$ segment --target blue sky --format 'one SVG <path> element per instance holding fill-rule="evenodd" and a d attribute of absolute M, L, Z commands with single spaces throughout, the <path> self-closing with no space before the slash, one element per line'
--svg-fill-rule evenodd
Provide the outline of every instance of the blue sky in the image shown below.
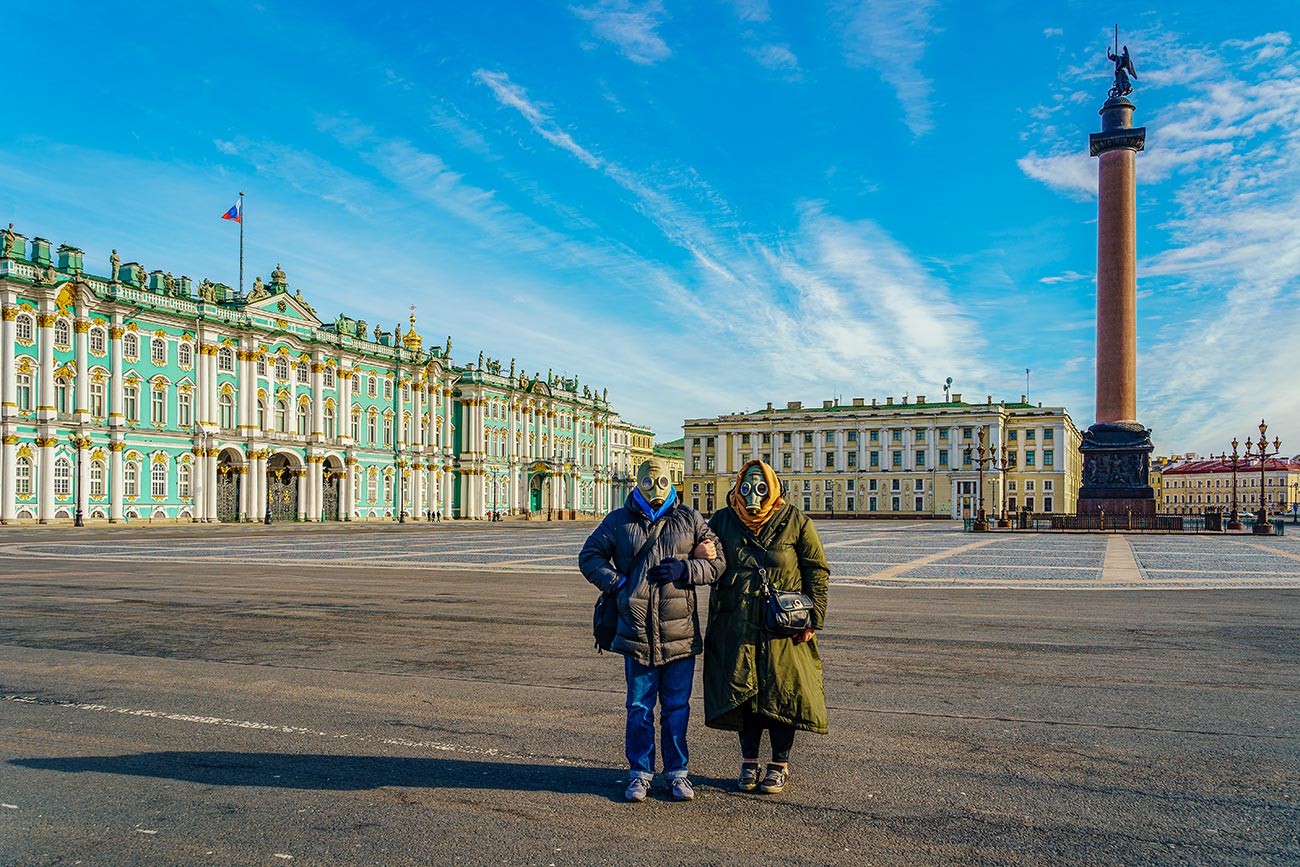
<path fill-rule="evenodd" d="M 148 267 L 236 283 L 237 227 L 217 219 L 242 188 L 247 194 L 247 281 L 279 264 L 327 320 L 340 311 L 392 328 L 414 303 L 427 340 L 454 336 L 456 358 L 469 362 L 482 350 L 533 371 L 555 368 L 609 392 L 623 415 L 673 439 L 683 419 L 795 400 L 940 394 L 946 376 L 966 400 L 1018 399 L 1032 368 L 1032 400 L 1067 406 L 1081 428 L 1092 421 L 1095 165 L 1085 153 L 1110 76 L 1104 53 L 1115 17 L 1135 59 L 1137 120 L 1148 127 L 1148 151 L 1139 157 L 1139 410 L 1162 452 L 1218 449 L 1266 417 L 1291 454 L 1300 450 L 1300 406 L 1292 384 L 1300 353 L 1300 16 L 1293 3 L 968 3 L 904 0 L 787 3 L 740 0 L 483 3 L 388 3 L 381 11 L 320 4 L 41 4 L 38 35 L 6 46 L 10 122 L 0 131 L 0 219 L 25 233 L 82 246 L 90 269 L 104 273 L 110 248 Z"/>

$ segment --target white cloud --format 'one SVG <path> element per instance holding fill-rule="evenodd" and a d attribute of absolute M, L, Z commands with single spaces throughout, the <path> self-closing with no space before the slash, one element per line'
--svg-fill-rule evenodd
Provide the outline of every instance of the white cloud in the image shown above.
<path fill-rule="evenodd" d="M 1044 29 L 1042 32 L 1045 38 L 1051 38 L 1063 35 L 1063 29 L 1059 28 L 1053 28 L 1049 27 Z"/>
<path fill-rule="evenodd" d="M 581 19 L 591 23 L 593 35 L 617 45 L 626 58 L 638 64 L 649 65 L 664 59 L 672 52 L 657 30 L 667 16 L 660 0 L 651 0 L 638 4 L 623 0 L 603 0 L 592 7 L 571 7 L 571 11 Z"/>
<path fill-rule="evenodd" d="M 1093 279 L 1093 275 L 1085 274 L 1072 270 L 1067 270 L 1061 274 L 1041 278 L 1038 282 L 1049 285 L 1053 285 L 1063 283 L 1071 283 L 1083 280 L 1089 280 Z"/>
<path fill-rule="evenodd" d="M 767 0 L 730 0 L 730 4 L 737 17 L 742 21 L 755 22 L 767 22 L 770 17 L 770 9 Z"/>
<path fill-rule="evenodd" d="M 476 79 L 490 88 L 500 103 L 518 111 L 530 124 L 536 132 L 552 144 L 569 152 L 591 168 L 599 168 L 603 161 L 576 143 L 568 133 L 559 128 L 540 106 L 529 100 L 524 89 L 510 81 L 507 74 L 479 69 L 473 74 Z"/>
<path fill-rule="evenodd" d="M 936 5 L 935 0 L 854 0 L 843 7 L 847 60 L 851 65 L 873 69 L 894 89 L 903 108 L 907 125 L 914 135 L 921 136 L 933 130 L 932 82 L 919 69 L 932 30 L 931 15 Z"/>
<path fill-rule="evenodd" d="M 1095 198 L 1097 187 L 1097 168 L 1095 162 L 1085 153 L 1076 152 L 1045 156 L 1031 154 L 1017 160 L 1017 164 L 1026 175 L 1074 198 L 1080 200 Z"/>
<path fill-rule="evenodd" d="M 747 48 L 748 52 L 763 66 L 774 71 L 799 71 L 799 61 L 787 44 L 765 44 L 760 46 Z"/>

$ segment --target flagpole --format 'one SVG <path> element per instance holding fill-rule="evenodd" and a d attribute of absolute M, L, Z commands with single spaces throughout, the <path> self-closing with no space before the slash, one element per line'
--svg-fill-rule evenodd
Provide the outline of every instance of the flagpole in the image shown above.
<path fill-rule="evenodd" d="M 244 194 L 241 190 L 239 194 L 240 198 L 240 249 L 239 272 L 239 294 L 241 298 L 244 296 Z"/>

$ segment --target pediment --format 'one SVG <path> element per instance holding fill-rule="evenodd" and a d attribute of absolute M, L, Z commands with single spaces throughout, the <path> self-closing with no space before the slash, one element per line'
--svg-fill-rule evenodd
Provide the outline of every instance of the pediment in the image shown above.
<path fill-rule="evenodd" d="M 297 320 L 318 327 L 322 324 L 309 305 L 298 297 L 287 293 L 277 293 L 257 300 L 248 302 L 245 308 L 246 313 L 260 313 L 273 319 Z"/>

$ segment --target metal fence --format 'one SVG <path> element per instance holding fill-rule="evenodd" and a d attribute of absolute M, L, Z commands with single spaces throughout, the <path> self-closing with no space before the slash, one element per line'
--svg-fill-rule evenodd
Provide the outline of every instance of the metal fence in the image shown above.
<path fill-rule="evenodd" d="M 1226 517 L 1195 515 L 1180 516 L 1170 515 L 1142 516 L 1129 514 L 1109 515 L 1034 514 L 1030 515 L 1017 515 L 1010 528 L 998 528 L 993 520 L 989 521 L 989 532 L 1010 532 L 1021 531 L 1044 532 L 1139 533 L 1150 534 L 1202 534 L 1221 535 L 1225 533 L 1228 522 Z M 1244 532 L 1253 533 L 1256 515 L 1242 512 L 1239 517 Z M 1273 536 L 1285 535 L 1285 524 L 1282 516 L 1274 516 L 1270 522 Z M 968 517 L 963 520 L 964 532 L 974 532 L 975 519 Z"/>

